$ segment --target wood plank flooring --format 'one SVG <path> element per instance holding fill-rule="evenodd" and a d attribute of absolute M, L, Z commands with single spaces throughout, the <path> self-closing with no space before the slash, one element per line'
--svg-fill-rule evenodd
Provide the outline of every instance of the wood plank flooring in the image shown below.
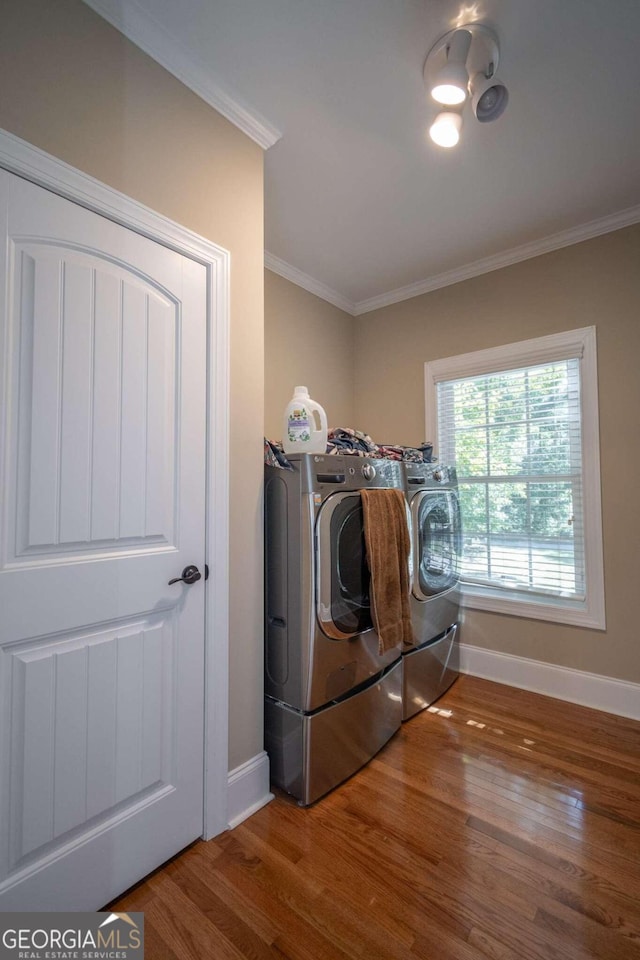
<path fill-rule="evenodd" d="M 529 960 L 640 960 L 640 723 L 470 677 L 461 677 L 434 707 L 413 718 L 364 769 L 313 807 L 303 810 L 283 794 L 235 829 L 209 842 L 198 842 L 112 905 L 111 910 L 144 910 L 147 960 L 223 960 L 287 958 L 291 960 Z"/>

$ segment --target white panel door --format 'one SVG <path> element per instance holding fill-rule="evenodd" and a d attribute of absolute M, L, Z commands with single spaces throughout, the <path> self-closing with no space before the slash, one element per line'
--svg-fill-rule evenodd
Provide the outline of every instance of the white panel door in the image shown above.
<path fill-rule="evenodd" d="M 0 171 L 1 256 L 0 472 L 0 909 L 96 910 L 200 835 L 203 824 L 206 272 L 204 266 L 5 171 Z M 191 585 L 167 583 L 193 563 L 204 577 Z"/>

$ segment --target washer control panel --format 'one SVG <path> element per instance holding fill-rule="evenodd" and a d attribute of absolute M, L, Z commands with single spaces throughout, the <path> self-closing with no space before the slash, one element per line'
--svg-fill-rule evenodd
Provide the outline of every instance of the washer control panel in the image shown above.
<path fill-rule="evenodd" d="M 306 471 L 310 490 L 325 488 L 329 485 L 354 490 L 371 487 L 378 488 L 395 488 L 402 489 L 403 483 L 401 462 L 388 459 L 363 457 L 345 454 L 339 455 L 317 455 L 302 457 L 290 457 L 295 469 L 299 467 L 303 475 Z"/>

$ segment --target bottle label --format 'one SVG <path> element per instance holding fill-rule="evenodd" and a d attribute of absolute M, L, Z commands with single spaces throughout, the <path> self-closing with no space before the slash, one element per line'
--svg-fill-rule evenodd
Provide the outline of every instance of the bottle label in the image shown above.
<path fill-rule="evenodd" d="M 294 408 L 289 415 L 288 420 L 287 434 L 289 442 L 308 442 L 311 438 L 309 415 L 304 407 Z"/>

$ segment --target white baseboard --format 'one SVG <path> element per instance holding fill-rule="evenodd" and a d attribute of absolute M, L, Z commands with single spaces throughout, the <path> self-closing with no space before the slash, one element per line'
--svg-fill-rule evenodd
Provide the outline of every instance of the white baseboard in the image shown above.
<path fill-rule="evenodd" d="M 228 827 L 231 830 L 274 798 L 269 789 L 270 776 L 269 761 L 267 753 L 263 751 L 228 773 L 227 811 Z"/>
<path fill-rule="evenodd" d="M 640 720 L 640 684 L 630 682 L 503 653 L 460 643 L 461 672 L 485 679 L 542 694 L 635 720 Z"/>

